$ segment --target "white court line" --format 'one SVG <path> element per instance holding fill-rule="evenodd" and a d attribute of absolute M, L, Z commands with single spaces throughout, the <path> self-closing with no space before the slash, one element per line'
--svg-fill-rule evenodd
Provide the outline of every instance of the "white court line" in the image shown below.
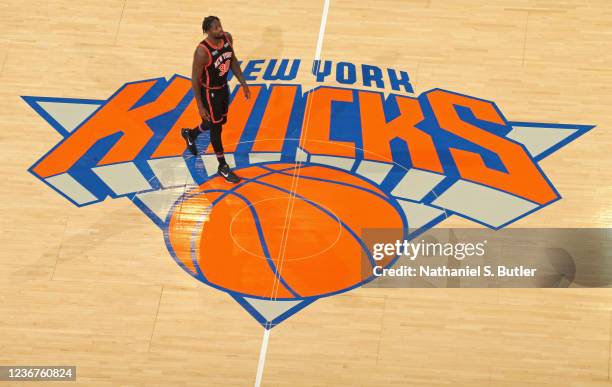
<path fill-rule="evenodd" d="M 269 338 L 270 329 L 265 329 L 261 347 L 255 384 L 255 387 L 260 387 L 261 382 L 263 375 L 265 360 Z M 329 6 L 329 0 L 324 0 L 324 4 L 323 9 L 316 50 L 315 55 L 315 60 L 320 60 L 320 58 L 328 14 Z M 282 259 L 279 266 L 281 266 L 278 270 L 279 274 L 282 269 Z M 294 177 L 292 184 L 297 183 L 297 178 Z M 306 114 L 310 114 L 309 109 L 307 109 Z M 299 169 L 298 167 L 297 175 L 299 178 Z M 291 213 L 289 213 L 289 218 L 291 217 Z"/>
<path fill-rule="evenodd" d="M 264 334 L 260 351 L 257 373 L 255 384 L 255 387 L 260 387 L 264 368 L 265 360 L 269 338 L 270 333 L 270 329 L 264 329 Z"/>
<path fill-rule="evenodd" d="M 320 56 L 322 48 L 323 41 L 328 13 L 329 7 L 329 0 L 325 0 L 324 5 L 321 22 L 319 33 L 316 50 L 315 55 L 315 60 L 320 60 Z"/>

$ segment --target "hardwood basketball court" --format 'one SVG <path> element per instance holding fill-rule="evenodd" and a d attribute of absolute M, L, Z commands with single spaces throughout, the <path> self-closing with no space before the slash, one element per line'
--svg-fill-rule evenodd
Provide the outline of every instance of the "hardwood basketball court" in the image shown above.
<path fill-rule="evenodd" d="M 612 223 L 611 190 L 612 60 L 612 3 L 605 1 L 447 1 L 425 0 L 365 2 L 330 0 L 324 31 L 320 29 L 325 2 L 266 1 L 253 4 L 235 1 L 216 2 L 88 1 L 7 1 L 0 12 L 0 123 L 2 127 L 2 248 L 0 270 L 0 365 L 76 365 L 78 385 L 233 385 L 252 385 L 255 381 L 264 328 L 225 293 L 192 279 L 171 259 L 161 231 L 128 197 L 112 199 L 78 208 L 27 171 L 63 138 L 21 96 L 106 100 L 127 82 L 190 74 L 193 49 L 202 38 L 201 19 L 210 14 L 219 16 L 225 29 L 233 34 L 238 59 L 299 58 L 303 62 L 296 82 L 306 91 L 316 85 L 309 71 L 320 39 L 320 59 L 408 71 L 416 95 L 437 87 L 495 102 L 509 120 L 597 126 L 539 163 L 563 199 L 512 224 L 516 227 L 608 228 Z M 612 345 L 612 291 L 608 289 L 359 289 L 320 299 L 271 329 L 261 385 L 552 386 L 609 386 Z M 438 227 L 476 227 L 474 222 L 453 215 Z"/>

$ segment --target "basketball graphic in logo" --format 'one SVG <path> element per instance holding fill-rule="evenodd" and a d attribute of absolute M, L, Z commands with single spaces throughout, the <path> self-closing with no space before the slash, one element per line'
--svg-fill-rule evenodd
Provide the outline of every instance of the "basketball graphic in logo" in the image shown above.
<path fill-rule="evenodd" d="M 284 299 L 324 296 L 352 288 L 370 277 L 374 263 L 361 236 L 365 228 L 407 229 L 407 222 L 398 204 L 373 184 L 348 172 L 324 166 L 309 164 L 272 163 L 248 167 L 238 170 L 244 181 L 235 187 L 219 177 L 215 177 L 189 192 L 177 201 L 167 220 L 167 239 L 168 247 L 185 270 L 200 280 L 225 290 L 253 297 Z"/>

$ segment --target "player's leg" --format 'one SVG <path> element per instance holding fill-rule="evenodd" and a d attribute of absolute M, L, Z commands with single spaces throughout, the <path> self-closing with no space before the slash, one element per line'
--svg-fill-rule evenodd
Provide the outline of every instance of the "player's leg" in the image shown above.
<path fill-rule="evenodd" d="M 197 138 L 199 134 L 207 130 L 210 130 L 211 122 L 202 120 L 198 126 L 194 128 L 183 128 L 181 132 L 182 137 L 185 139 L 187 147 L 193 155 L 197 155 L 198 151 L 195 143 Z M 208 102 L 209 100 L 206 95 L 207 91 L 205 88 L 202 88 L 202 102 L 205 108 L 210 114 L 211 110 Z"/>
<path fill-rule="evenodd" d="M 218 161 L 220 166 L 227 164 L 224 155 L 224 151 L 222 143 L 221 135 L 222 129 L 222 123 L 212 123 L 210 126 L 210 133 L 211 143 L 215 152 Z"/>
<path fill-rule="evenodd" d="M 240 181 L 240 179 L 231 169 L 227 163 L 224 156 L 224 151 L 222 143 L 221 135 L 222 131 L 222 122 L 211 124 L 210 132 L 211 138 L 211 143 L 215 152 L 218 162 L 219 162 L 218 173 L 225 178 L 228 182 L 236 183 Z"/>
<path fill-rule="evenodd" d="M 202 120 L 200 124 L 194 128 L 188 129 L 189 133 L 195 138 L 201 133 L 211 129 L 210 128 L 211 122 Z"/>
<path fill-rule="evenodd" d="M 229 104 L 229 89 L 227 86 L 216 93 L 215 106 L 215 116 L 218 117 L 218 121 L 213 123 L 211 127 L 211 142 L 215 151 L 219 164 L 218 173 L 230 182 L 235 183 L 239 182 L 240 178 L 233 172 L 225 160 L 222 142 L 222 126 L 226 123 Z"/>

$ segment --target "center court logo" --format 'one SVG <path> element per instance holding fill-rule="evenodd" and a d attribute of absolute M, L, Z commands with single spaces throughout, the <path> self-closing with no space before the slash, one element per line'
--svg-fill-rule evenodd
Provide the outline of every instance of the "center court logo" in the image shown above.
<path fill-rule="evenodd" d="M 244 66 L 246 78 L 251 80 L 251 99 L 245 99 L 237 86 L 233 88 L 228 120 L 222 131 L 227 160 L 245 180 L 233 186 L 216 176 L 217 161 L 207 136 L 200 136 L 197 148 L 205 151 L 198 158 L 185 153 L 180 128 L 197 126 L 199 119 L 188 78 L 176 76 L 127 83 L 106 100 L 94 100 L 25 96 L 24 100 L 60 133 L 63 139 L 28 170 L 76 206 L 92 205 L 107 198 L 127 197 L 159 227 L 170 254 L 189 275 L 230 295 L 267 329 L 274 326 L 319 298 L 345 292 L 374 279 L 361 273 L 361 254 L 367 254 L 373 267 L 378 263 L 360 237 L 365 228 L 384 228 L 404 230 L 392 240 L 409 240 L 454 214 L 497 230 L 561 198 L 537 163 L 594 126 L 507 121 L 494 102 L 442 89 L 433 89 L 415 96 L 407 72 L 342 62 L 318 62 L 310 75 L 317 86 L 308 90 L 294 83 L 301 62 L 284 60 L 252 60 Z M 387 95 L 378 90 L 390 88 L 396 92 Z"/>

